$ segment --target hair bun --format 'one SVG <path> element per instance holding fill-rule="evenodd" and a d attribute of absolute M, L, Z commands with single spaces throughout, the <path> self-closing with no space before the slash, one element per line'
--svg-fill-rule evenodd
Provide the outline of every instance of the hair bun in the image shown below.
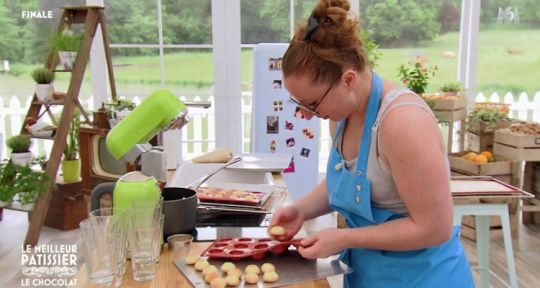
<path fill-rule="evenodd" d="M 315 9 L 314 10 L 319 17 L 321 23 L 328 23 L 333 22 L 339 25 L 344 22 L 347 18 L 348 13 L 350 9 L 350 3 L 346 0 L 320 0 Z"/>

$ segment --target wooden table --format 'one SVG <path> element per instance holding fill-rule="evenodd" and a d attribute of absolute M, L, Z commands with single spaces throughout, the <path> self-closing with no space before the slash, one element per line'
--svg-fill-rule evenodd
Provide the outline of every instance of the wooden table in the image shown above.
<path fill-rule="evenodd" d="M 122 281 L 121 287 L 143 287 L 147 288 L 182 287 L 193 287 L 189 281 L 177 267 L 173 263 L 173 257 L 169 250 L 167 245 L 165 245 L 161 253 L 159 266 L 157 269 L 155 278 L 151 281 L 139 282 L 133 280 L 130 261 L 126 262 L 127 269 Z M 286 286 L 286 287 L 299 288 L 326 288 L 331 287 L 326 279 L 322 279 L 299 284 Z M 98 287 L 89 283 L 86 273 L 86 268 L 83 264 L 76 275 L 77 283 L 77 287 Z M 205 250 L 212 242 L 193 242 L 190 247 L 190 252 L 197 254 L 199 254 Z M 273 178 L 275 185 L 284 186 L 284 182 L 281 173 L 273 173 Z"/>
<path fill-rule="evenodd" d="M 161 253 L 159 266 L 156 271 L 156 275 L 153 281 L 138 282 L 133 280 L 130 260 L 126 262 L 127 269 L 123 279 L 121 287 L 143 287 L 147 288 L 182 287 L 193 287 L 189 281 L 173 263 L 172 253 L 171 253 L 166 244 Z M 299 284 L 286 286 L 286 287 L 297 288 L 326 288 L 331 287 L 326 279 L 323 279 Z M 76 278 L 77 280 L 77 287 L 98 287 L 89 283 L 87 278 L 85 264 L 79 270 Z M 199 254 L 210 245 L 211 242 L 193 242 L 190 248 L 190 252 Z"/>

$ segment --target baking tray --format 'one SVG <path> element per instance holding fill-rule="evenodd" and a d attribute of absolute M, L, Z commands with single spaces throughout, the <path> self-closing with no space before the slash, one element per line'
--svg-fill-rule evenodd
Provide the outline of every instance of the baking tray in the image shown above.
<path fill-rule="evenodd" d="M 485 197 L 524 198 L 528 198 L 533 197 L 533 195 L 514 186 L 501 181 L 490 176 L 453 176 L 451 179 L 451 191 L 453 197 Z"/>
<path fill-rule="evenodd" d="M 260 260 L 246 259 L 234 261 L 235 266 L 244 272 L 246 266 L 250 264 L 255 264 L 260 267 L 265 263 L 271 263 L 276 267 L 276 271 L 279 276 L 279 281 L 272 283 L 264 283 L 260 275 L 258 284 L 248 284 L 242 279 L 238 287 L 255 288 L 263 288 L 279 287 L 327 278 L 335 275 L 351 273 L 353 270 L 347 265 L 337 259 L 337 255 L 326 258 L 313 260 L 303 258 L 296 250 L 290 249 L 286 253 L 278 255 L 273 255 Z M 211 286 L 203 281 L 202 272 L 197 272 L 192 265 L 185 265 L 185 259 L 179 259 L 174 262 L 175 265 L 191 283 L 194 287 L 201 288 L 207 288 Z M 217 259 L 208 259 L 209 263 L 216 266 L 219 269 L 224 262 L 228 262 L 231 260 Z"/>
<path fill-rule="evenodd" d="M 253 191 L 241 189 L 230 189 L 218 187 L 200 187 L 197 191 L 197 195 L 201 203 L 210 204 L 229 204 L 245 206 L 252 207 L 259 207 L 263 206 L 266 201 L 270 196 L 272 192 L 257 191 Z M 256 200 L 241 199 L 221 198 L 217 198 L 210 196 L 205 196 L 205 194 L 220 194 L 219 190 L 220 191 L 228 191 L 224 194 L 233 194 L 238 192 L 244 195 L 249 195 L 256 198 Z"/>

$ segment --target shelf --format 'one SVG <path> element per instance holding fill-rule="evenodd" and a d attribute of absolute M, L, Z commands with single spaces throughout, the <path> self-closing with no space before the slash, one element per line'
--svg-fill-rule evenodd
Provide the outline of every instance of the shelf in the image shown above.
<path fill-rule="evenodd" d="M 32 138 L 38 139 L 53 140 L 54 140 L 54 136 L 46 137 L 48 136 L 36 136 L 29 134 L 25 134 Z"/>
<path fill-rule="evenodd" d="M 3 209 L 16 210 L 16 211 L 29 212 L 33 210 L 34 205 L 30 206 L 32 207 L 27 207 L 27 205 L 23 205 L 17 202 L 13 202 L 10 207 L 2 207 Z"/>
<path fill-rule="evenodd" d="M 52 106 L 60 106 L 64 105 L 63 101 L 44 102 L 38 101 L 33 101 L 32 104 L 38 104 Z"/>

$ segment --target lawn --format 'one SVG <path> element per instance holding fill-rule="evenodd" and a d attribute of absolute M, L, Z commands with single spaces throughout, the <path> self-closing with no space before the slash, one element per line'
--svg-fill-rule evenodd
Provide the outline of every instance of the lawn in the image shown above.
<path fill-rule="evenodd" d="M 540 68 L 540 30 L 491 29 L 480 32 L 479 38 L 477 92 L 481 91 L 488 95 L 495 92 L 503 95 L 508 92 L 516 94 L 525 91 L 531 98 L 540 88 Z M 455 32 L 438 37 L 423 47 L 409 48 L 381 49 L 382 55 L 374 70 L 385 78 L 397 82 L 397 67 L 417 56 L 423 56 L 427 61 L 427 66 L 437 66 L 436 76 L 430 82 L 429 90 L 434 91 L 444 83 L 457 80 L 457 70 L 459 33 Z M 179 93 L 186 91 L 210 91 L 213 80 L 213 57 L 210 50 L 194 52 L 186 49 L 167 49 L 164 60 L 165 85 Z M 113 57 L 116 84 L 120 93 L 133 93 L 146 94 L 160 87 L 160 65 L 158 56 L 134 56 L 132 57 Z M 0 96 L 4 97 L 19 96 L 21 100 L 33 92 L 33 84 L 29 75 L 34 65 L 12 64 L 12 70 L 20 76 L 0 75 Z M 241 52 L 242 70 L 241 78 L 243 83 L 251 83 L 253 75 L 252 70 L 252 49 L 245 49 Z M 80 97 L 86 98 L 91 94 L 90 73 L 86 73 L 85 80 Z M 67 89 L 69 74 L 59 74 L 55 86 L 60 90 Z M 453 53 L 456 57 L 446 59 L 443 55 L 446 50 Z"/>

